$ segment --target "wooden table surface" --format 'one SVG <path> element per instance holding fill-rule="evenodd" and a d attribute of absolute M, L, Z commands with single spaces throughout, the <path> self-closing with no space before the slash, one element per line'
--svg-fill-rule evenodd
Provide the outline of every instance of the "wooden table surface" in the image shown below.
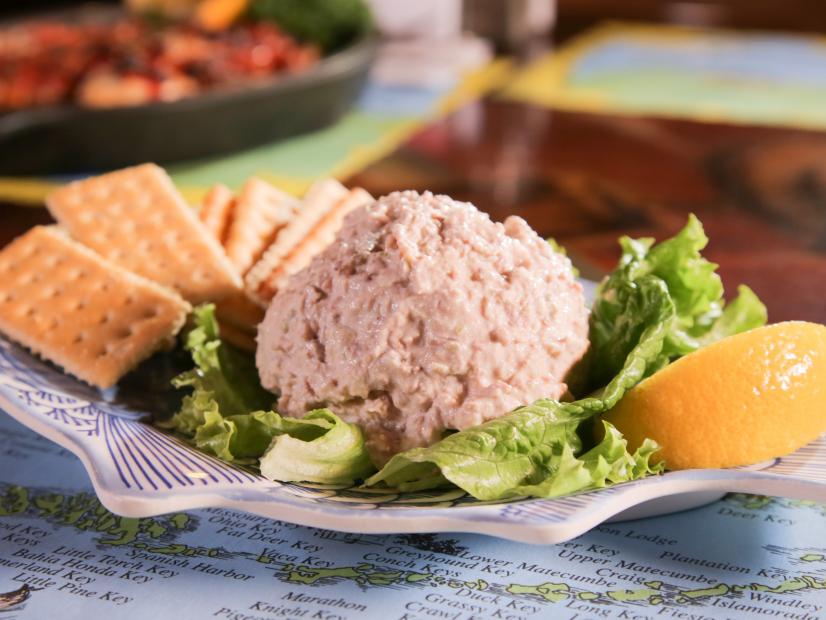
<path fill-rule="evenodd" d="M 728 293 L 733 296 L 738 283 L 749 284 L 768 305 L 770 321 L 797 319 L 826 323 L 826 133 L 762 127 L 709 124 L 686 121 L 571 113 L 488 99 L 469 106 L 428 127 L 387 158 L 349 180 L 378 195 L 401 188 L 427 189 L 472 202 L 499 220 L 513 213 L 522 216 L 542 235 L 554 237 L 565 246 L 585 276 L 597 279 L 613 267 L 619 255 L 617 239 L 620 235 L 665 237 L 679 231 L 691 211 L 701 219 L 711 240 L 705 254 L 718 264 Z"/>
<path fill-rule="evenodd" d="M 730 295 L 738 283 L 748 283 L 768 305 L 771 321 L 798 319 L 826 322 L 826 133 L 759 127 L 717 125 L 682 121 L 568 113 L 490 99 L 474 103 L 424 129 L 395 152 L 347 181 L 361 185 L 377 196 L 398 189 L 427 189 L 472 202 L 499 220 L 513 213 L 524 217 L 540 234 L 557 238 L 567 249 L 586 277 L 597 278 L 612 267 L 618 255 L 617 237 L 621 235 L 665 237 L 678 231 L 691 211 L 701 218 L 712 241 L 705 254 L 721 265 L 720 270 Z M 44 209 L 5 207 L 0 210 L 0 245 L 36 223 L 49 221 Z"/>

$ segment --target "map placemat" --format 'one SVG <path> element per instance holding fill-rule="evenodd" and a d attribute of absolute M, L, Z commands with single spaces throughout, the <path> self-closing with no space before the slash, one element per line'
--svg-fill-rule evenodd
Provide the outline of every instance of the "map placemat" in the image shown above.
<path fill-rule="evenodd" d="M 303 527 L 219 508 L 140 519 L 121 518 L 102 508 L 78 459 L 0 412 L 0 612 L 3 619 L 80 618 L 154 618 L 248 620 L 305 619 L 338 620 L 358 619 L 455 620 L 558 618 L 573 620 L 607 618 L 702 620 L 713 618 L 776 618 L 814 620 L 826 616 L 826 505 L 758 496 L 732 495 L 705 507 L 661 518 L 606 524 L 570 542 L 552 547 L 517 544 L 481 536 L 457 534 L 361 536 Z"/>
<path fill-rule="evenodd" d="M 706 121 L 771 125 L 820 129 L 826 128 L 826 37 L 821 36 L 700 29 L 672 26 L 611 23 L 594 29 L 540 58 L 518 75 L 505 93 L 507 98 L 563 109 L 593 112 L 663 116 Z"/>

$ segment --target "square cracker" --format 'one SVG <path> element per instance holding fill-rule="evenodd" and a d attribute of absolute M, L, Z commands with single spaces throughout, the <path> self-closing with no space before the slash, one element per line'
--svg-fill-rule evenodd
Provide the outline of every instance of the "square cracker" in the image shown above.
<path fill-rule="evenodd" d="M 247 180 L 238 195 L 224 245 L 227 256 L 240 274 L 244 275 L 259 258 L 281 229 L 291 221 L 299 203 L 295 198 L 259 178 L 254 177 Z"/>
<path fill-rule="evenodd" d="M 171 340 L 182 327 L 191 308 L 177 293 L 114 265 L 73 240 L 55 227 L 40 226 L 18 238 L 0 252 L 0 331 L 44 358 L 56 363 L 75 376 L 102 389 L 112 386 L 127 372 Z"/>
<path fill-rule="evenodd" d="M 240 278 L 225 255 L 219 243 L 201 224 L 195 212 L 183 199 L 164 170 L 153 164 L 146 164 L 71 183 L 56 190 L 47 199 L 47 205 L 52 214 L 71 236 L 118 265 L 154 281 L 175 289 L 185 298 L 194 303 L 224 298 L 236 292 L 240 286 Z"/>
<path fill-rule="evenodd" d="M 261 259 L 248 273 L 245 280 L 245 285 L 251 297 L 264 305 L 282 288 L 291 275 L 304 268 L 334 240 L 347 214 L 354 209 L 374 201 L 373 197 L 360 187 L 349 191 L 333 180 L 318 182 L 311 188 L 305 201 L 305 206 L 293 222 L 283 230 Z"/>

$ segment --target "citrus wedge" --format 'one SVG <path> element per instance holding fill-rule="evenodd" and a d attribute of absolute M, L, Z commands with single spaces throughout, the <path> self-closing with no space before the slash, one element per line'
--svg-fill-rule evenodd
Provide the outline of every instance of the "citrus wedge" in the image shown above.
<path fill-rule="evenodd" d="M 656 440 L 662 448 L 654 457 L 666 461 L 667 469 L 712 468 L 747 465 L 790 453 L 826 432 L 826 326 L 804 322 L 784 322 L 756 329 L 726 338 L 679 359 L 631 389 L 617 405 L 603 416 L 624 434 L 632 451 L 647 437 Z"/>

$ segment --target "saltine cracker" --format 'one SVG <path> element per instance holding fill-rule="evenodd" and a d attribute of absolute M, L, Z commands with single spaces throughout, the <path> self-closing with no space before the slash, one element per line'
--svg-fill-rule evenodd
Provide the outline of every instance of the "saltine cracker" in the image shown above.
<path fill-rule="evenodd" d="M 227 255 L 239 274 L 243 276 L 258 259 L 275 237 L 294 217 L 298 202 L 295 198 L 259 178 L 254 177 L 247 180 L 239 192 L 236 201 L 224 246 Z"/>
<path fill-rule="evenodd" d="M 228 259 L 218 241 L 203 227 L 194 210 L 184 200 L 164 170 L 153 164 L 145 164 L 74 182 L 56 190 L 47 198 L 47 206 L 54 217 L 73 237 L 116 264 L 156 282 L 173 288 L 192 303 L 218 300 L 234 294 L 241 286 L 240 277 Z"/>
<path fill-rule="evenodd" d="M 42 357 L 55 363 L 73 375 L 95 386 L 108 388 L 155 351 L 171 342 L 183 325 L 192 307 L 174 291 L 121 268 L 74 241 L 54 226 L 38 226 L 13 241 L 0 252 L 0 331 Z"/>
<path fill-rule="evenodd" d="M 290 276 L 307 266 L 311 260 L 333 242 L 345 216 L 354 209 L 372 202 L 374 197 L 360 187 L 349 191 L 335 181 L 327 180 L 313 186 L 305 199 L 306 209 L 302 209 L 298 216 L 278 237 L 276 241 L 265 253 L 261 260 L 250 270 L 245 279 L 245 285 L 249 294 L 261 304 L 266 304 L 286 282 Z"/>

